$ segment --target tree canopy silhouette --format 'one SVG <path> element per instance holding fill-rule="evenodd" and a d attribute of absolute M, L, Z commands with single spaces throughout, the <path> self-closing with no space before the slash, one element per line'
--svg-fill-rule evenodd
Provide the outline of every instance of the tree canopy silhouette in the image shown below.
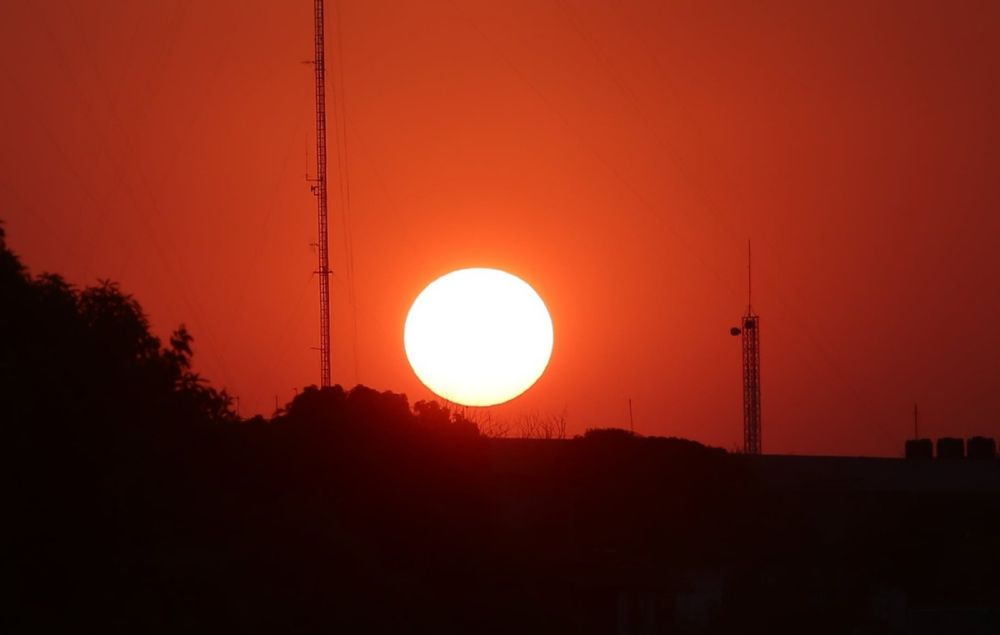
<path fill-rule="evenodd" d="M 90 421 L 103 426 L 183 422 L 192 423 L 235 420 L 229 395 L 208 385 L 191 367 L 193 337 L 182 324 L 172 333 L 166 346 L 151 332 L 149 320 L 137 300 L 108 279 L 80 290 L 55 273 L 32 276 L 7 244 L 4 229 L 0 228 L 0 391 L 6 414 L 14 422 L 32 421 L 75 426 Z"/>

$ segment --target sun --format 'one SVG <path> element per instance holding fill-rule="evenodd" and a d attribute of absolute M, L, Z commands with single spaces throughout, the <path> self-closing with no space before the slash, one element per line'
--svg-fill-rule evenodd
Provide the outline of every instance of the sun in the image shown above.
<path fill-rule="evenodd" d="M 471 268 L 453 271 L 430 283 L 418 296 L 411 306 L 404 327 L 404 346 L 407 357 L 417 377 L 433 392 L 446 400 L 469 406 L 491 406 L 511 400 L 530 388 L 542 375 L 550 359 L 553 347 L 553 323 L 543 300 L 529 284 L 509 273 L 491 268 Z"/>

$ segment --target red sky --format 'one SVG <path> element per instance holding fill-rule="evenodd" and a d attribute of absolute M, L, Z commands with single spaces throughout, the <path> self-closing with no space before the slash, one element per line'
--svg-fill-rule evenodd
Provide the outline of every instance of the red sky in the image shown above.
<path fill-rule="evenodd" d="M 345 217 L 339 192 L 333 198 L 334 380 L 430 397 L 409 369 L 402 347 L 402 326 L 409 304 L 424 285 L 449 270 L 469 266 L 502 267 L 528 280 L 548 302 L 556 328 L 555 352 L 547 373 L 526 395 L 494 412 L 498 418 L 567 412 L 571 434 L 592 426 L 627 425 L 627 399 L 632 397 L 638 432 L 682 436 L 733 449 L 742 438 L 739 342 L 727 333 L 745 309 L 745 241 L 754 240 L 754 306 L 762 317 L 764 449 L 776 453 L 899 454 L 917 400 L 926 435 L 1000 434 L 1000 156 L 1000 4 L 993 2 L 772 2 L 671 4 L 659 2 L 422 2 L 341 0 L 339 16 L 329 7 L 330 67 L 342 66 L 351 208 Z M 53 3 L 5 2 L 0 7 L 0 211 L 13 247 L 35 271 L 59 271 L 78 285 L 113 278 L 139 298 L 161 336 L 183 321 L 196 337 L 196 368 L 240 398 L 242 413 L 266 412 L 318 378 L 314 200 L 303 180 L 312 127 L 311 1 L 142 2 L 61 0 Z"/>

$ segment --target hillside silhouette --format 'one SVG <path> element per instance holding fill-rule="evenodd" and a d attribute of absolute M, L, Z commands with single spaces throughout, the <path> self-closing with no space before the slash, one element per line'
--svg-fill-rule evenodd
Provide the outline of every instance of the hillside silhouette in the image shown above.
<path fill-rule="evenodd" d="M 995 461 L 821 463 L 737 456 L 687 440 L 639 437 L 621 429 L 595 429 L 575 439 L 493 439 L 480 434 L 475 423 L 440 404 L 364 387 L 307 388 L 271 417 L 237 418 L 229 397 L 192 371 L 193 336 L 181 326 L 164 342 L 152 334 L 140 304 L 111 281 L 77 289 L 55 274 L 31 275 L 10 249 L 0 226 L 0 394 L 12 470 L 9 517 L 14 585 L 9 633 L 98 629 L 109 632 L 512 632 L 578 633 L 743 632 L 994 632 L 1000 595 L 996 541 L 1000 520 Z M 930 486 L 910 486 L 922 475 Z"/>

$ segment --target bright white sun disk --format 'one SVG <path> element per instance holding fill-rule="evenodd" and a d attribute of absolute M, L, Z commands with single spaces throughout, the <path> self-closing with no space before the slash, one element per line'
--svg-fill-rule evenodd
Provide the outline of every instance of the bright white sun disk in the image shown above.
<path fill-rule="evenodd" d="M 451 272 L 429 284 L 413 303 L 404 326 L 404 348 L 416 375 L 433 392 L 447 400 L 469 406 L 494 405 L 515 398 L 533 385 L 546 369 L 553 347 L 553 325 L 546 306 L 534 289 L 518 277 L 497 269 L 473 268 Z"/>

